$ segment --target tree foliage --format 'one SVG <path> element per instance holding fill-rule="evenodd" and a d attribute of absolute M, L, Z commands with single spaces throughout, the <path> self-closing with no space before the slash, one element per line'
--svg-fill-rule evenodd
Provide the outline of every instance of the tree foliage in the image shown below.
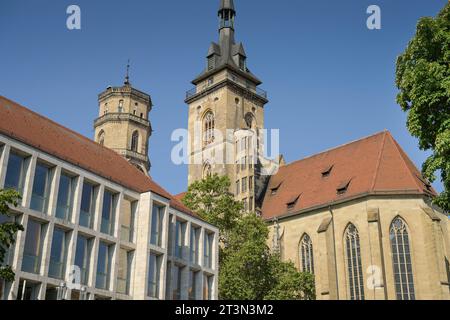
<path fill-rule="evenodd" d="M 422 150 L 431 150 L 432 154 L 425 162 L 422 169 L 424 176 L 433 182 L 437 178 L 435 174 L 439 172 L 445 189 L 443 193 L 435 199 L 435 203 L 445 210 L 450 212 L 450 2 L 443 9 L 436 18 L 426 17 L 419 20 L 416 33 L 404 52 L 397 60 L 396 83 L 400 91 L 397 97 L 397 101 L 403 110 L 408 113 L 407 126 L 411 134 L 419 139 L 419 145 Z"/>
<path fill-rule="evenodd" d="M 219 227 L 221 243 L 220 248 L 219 298 L 227 300 L 262 300 L 266 299 L 277 300 L 315 299 L 314 279 L 312 275 L 298 272 L 292 263 L 282 262 L 278 255 L 272 253 L 267 244 L 269 230 L 265 222 L 254 213 L 244 213 L 242 204 L 234 199 L 233 195 L 229 193 L 230 183 L 228 177 L 220 177 L 215 175 L 191 184 L 183 201 L 190 208 L 207 221 Z"/>
<path fill-rule="evenodd" d="M 6 255 L 7 251 L 11 245 L 13 245 L 15 241 L 15 234 L 19 231 L 23 231 L 23 226 L 15 222 L 7 222 L 0 224 L 0 265 L 3 265 Z M 10 211 L 10 206 L 16 207 L 20 198 L 20 194 L 13 190 L 0 190 L 0 215 L 11 216 Z M 15 275 L 10 266 L 5 266 L 0 267 L 0 279 L 3 279 L 7 281 L 13 281 Z"/>

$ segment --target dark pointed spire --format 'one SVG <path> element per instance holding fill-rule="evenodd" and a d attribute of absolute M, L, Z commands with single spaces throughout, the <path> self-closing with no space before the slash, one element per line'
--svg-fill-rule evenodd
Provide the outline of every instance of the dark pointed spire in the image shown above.
<path fill-rule="evenodd" d="M 126 85 L 130 85 L 129 78 L 130 61 L 130 60 L 129 58 L 128 61 L 126 70 L 126 74 L 124 84 Z"/>

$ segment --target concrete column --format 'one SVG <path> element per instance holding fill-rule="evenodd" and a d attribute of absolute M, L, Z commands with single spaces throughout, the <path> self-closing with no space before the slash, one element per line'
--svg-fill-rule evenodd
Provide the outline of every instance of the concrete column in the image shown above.
<path fill-rule="evenodd" d="M 54 226 L 54 222 L 52 221 L 47 224 L 47 225 L 43 227 L 46 228 L 44 241 L 43 243 L 41 257 L 41 265 L 39 274 L 44 276 L 48 276 L 49 267 L 51 251 L 51 247 L 53 236 Z"/>
<path fill-rule="evenodd" d="M 96 287 L 96 282 L 97 264 L 98 258 L 99 240 L 98 238 L 94 238 L 90 241 L 93 241 L 91 251 L 91 255 L 89 265 L 89 275 L 88 280 L 87 282 L 89 287 Z"/>
<path fill-rule="evenodd" d="M 150 192 L 141 194 L 139 202 L 138 214 L 139 220 L 136 230 L 136 242 L 135 275 L 134 282 L 135 284 L 134 289 L 135 299 L 142 300 L 146 299 L 147 295 L 147 276 L 149 253 L 151 208 L 152 204 L 152 195 Z"/>
<path fill-rule="evenodd" d="M 51 216 L 51 217 L 55 216 L 58 195 L 59 189 L 59 185 L 61 173 L 61 167 L 57 166 L 52 171 L 49 194 L 48 203 L 47 215 Z"/>
<path fill-rule="evenodd" d="M 37 155 L 35 152 L 28 160 L 26 173 L 24 182 L 24 186 L 22 198 L 22 206 L 28 208 L 30 207 L 31 198 L 33 185 L 34 181 L 34 175 L 36 167 L 37 161 Z"/>
<path fill-rule="evenodd" d="M 9 145 L 5 145 L 1 148 L 0 149 L 0 188 L 3 188 L 5 181 L 7 170 L 8 162 L 10 151 L 10 147 Z"/>
<path fill-rule="evenodd" d="M 83 176 L 79 176 L 77 179 L 76 186 L 73 196 L 73 203 L 71 215 L 71 221 L 74 225 L 78 226 L 79 224 L 79 218 L 81 203 L 83 186 L 84 178 Z"/>
<path fill-rule="evenodd" d="M 98 232 L 101 232 L 101 226 L 102 214 L 103 202 L 104 192 L 105 190 L 104 185 L 99 185 L 96 189 L 97 194 L 95 206 L 94 216 L 90 218 L 93 218 L 93 229 Z"/>

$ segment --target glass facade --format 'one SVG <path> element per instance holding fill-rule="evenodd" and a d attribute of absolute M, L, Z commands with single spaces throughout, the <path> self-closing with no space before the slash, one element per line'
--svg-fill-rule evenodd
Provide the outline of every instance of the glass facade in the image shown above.
<path fill-rule="evenodd" d="M 78 235 L 76 248 L 75 259 L 75 265 L 80 268 L 80 280 L 81 284 L 86 285 L 88 280 L 89 274 L 89 268 L 91 257 L 91 246 L 92 248 L 91 240 L 86 237 L 82 235 Z"/>
<path fill-rule="evenodd" d="M 160 284 L 160 279 L 162 260 L 162 255 L 158 255 L 153 253 L 151 253 L 149 257 L 148 281 L 147 296 L 155 298 L 159 298 Z"/>
<path fill-rule="evenodd" d="M 191 230 L 190 237 L 191 238 L 190 243 L 190 259 L 191 263 L 196 264 L 200 264 L 199 259 L 199 251 L 200 233 L 201 229 L 197 227 L 191 226 Z"/>
<path fill-rule="evenodd" d="M 76 179 L 69 176 L 69 175 L 62 173 L 60 177 L 57 203 L 56 210 L 56 214 L 55 212 L 56 217 L 65 220 L 70 220 L 73 203 L 73 197 L 74 191 L 76 187 Z"/>
<path fill-rule="evenodd" d="M 109 289 L 110 272 L 111 268 L 112 247 L 109 245 L 101 241 L 99 245 L 98 258 L 97 265 L 96 288 L 105 290 Z"/>
<path fill-rule="evenodd" d="M 205 233 L 204 240 L 204 267 L 211 268 L 212 268 L 213 249 L 214 235 L 213 233 Z"/>
<path fill-rule="evenodd" d="M 204 276 L 203 289 L 203 299 L 206 300 L 212 300 L 212 289 L 213 287 L 214 277 L 210 275 L 206 275 Z"/>
<path fill-rule="evenodd" d="M 175 256 L 180 259 L 184 258 L 183 257 L 183 251 L 185 244 L 186 223 L 178 220 L 176 222 L 175 230 L 176 228 L 175 241 Z"/>
<path fill-rule="evenodd" d="M 38 274 L 40 269 L 41 263 L 41 259 L 42 249 L 44 237 L 44 226 L 40 223 L 31 219 L 28 222 L 26 229 L 25 244 L 23 256 L 22 267 L 22 271 L 27 272 L 34 273 Z"/>
<path fill-rule="evenodd" d="M 17 191 L 21 194 L 23 194 L 23 190 L 26 173 L 26 162 L 25 157 L 19 155 L 15 153 L 11 152 L 9 157 L 6 174 L 4 188 L 7 189 L 13 189 Z"/>
<path fill-rule="evenodd" d="M 189 290 L 188 294 L 189 296 L 189 300 L 196 300 L 197 298 L 197 290 L 198 278 L 199 272 L 197 271 L 192 270 L 190 271 L 189 280 Z"/>
<path fill-rule="evenodd" d="M 93 217 L 95 210 L 95 206 L 96 190 L 95 186 L 87 182 L 83 182 L 83 187 L 80 212 L 79 223 L 80 225 L 88 228 L 92 228 Z"/>
<path fill-rule="evenodd" d="M 172 287 L 172 293 L 173 291 L 172 298 L 174 300 L 181 300 L 181 292 L 182 278 L 183 272 L 185 267 L 176 265 L 175 264 L 173 268 Z"/>
<path fill-rule="evenodd" d="M 115 210 L 116 208 L 116 196 L 110 192 L 105 190 L 103 200 L 102 216 L 101 223 L 101 232 L 109 235 L 113 235 L 114 231 Z"/>
<path fill-rule="evenodd" d="M 133 252 L 129 252 L 121 248 L 119 251 L 119 264 L 117 280 L 117 292 L 124 294 L 129 294 L 130 282 L 131 268 L 132 266 Z"/>
<path fill-rule="evenodd" d="M 38 163 L 36 166 L 30 207 L 32 209 L 40 212 L 47 213 L 49 196 L 50 191 L 51 179 L 51 170 L 47 166 Z"/>
<path fill-rule="evenodd" d="M 164 206 L 160 206 L 156 204 L 153 204 L 152 212 L 151 231 L 151 244 L 160 247 L 162 246 L 162 239 L 163 223 L 165 208 Z"/>
<path fill-rule="evenodd" d="M 67 258 L 67 253 L 68 243 L 70 239 L 67 233 L 63 230 L 59 228 L 55 228 L 53 232 L 53 238 L 52 240 L 51 251 L 49 269 L 49 276 L 53 278 L 60 279 L 64 278 L 66 260 Z"/>

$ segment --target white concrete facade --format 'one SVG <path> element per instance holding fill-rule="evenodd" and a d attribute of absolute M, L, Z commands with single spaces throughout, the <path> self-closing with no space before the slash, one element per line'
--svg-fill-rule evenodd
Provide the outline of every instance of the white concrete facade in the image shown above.
<path fill-rule="evenodd" d="M 23 191 L 20 206 L 12 209 L 15 219 L 24 226 L 25 231 L 17 234 L 16 242 L 11 251 L 9 263 L 16 274 L 13 283 L 0 283 L 0 298 L 10 300 L 20 298 L 24 286 L 27 298 L 43 300 L 54 294 L 55 288 L 63 283 L 70 284 L 63 299 L 79 299 L 79 288 L 87 291 L 87 299 L 145 300 L 173 298 L 186 299 L 218 299 L 218 229 L 204 221 L 171 207 L 169 200 L 151 192 L 141 194 L 67 162 L 4 135 L 0 135 L 0 189 L 4 188 L 8 165 L 11 152 L 22 155 L 27 159 L 23 172 Z M 41 225 L 41 241 L 36 272 L 23 272 L 24 249 L 27 233 L 27 226 L 31 220 Z M 36 167 L 37 163 L 44 163 L 49 169 L 47 208 L 46 213 L 39 212 L 30 208 Z M 70 283 L 77 247 L 77 240 L 80 235 L 88 239 L 86 282 L 80 287 L 71 289 Z M 75 182 L 71 197 L 73 197 L 68 219 L 60 219 L 55 216 L 58 198 L 58 191 L 62 172 L 70 175 Z M 49 275 L 53 235 L 55 228 L 65 231 L 65 245 L 62 277 L 56 278 Z M 94 206 L 91 229 L 80 225 L 80 216 L 83 187 L 85 181 L 95 185 Z M 103 196 L 106 189 L 114 196 L 113 215 L 109 225 L 112 230 L 109 234 L 102 232 L 102 216 Z M 152 213 L 154 205 L 163 207 L 160 234 L 160 244 L 151 245 Z M 149 294 L 149 258 L 151 253 L 158 255 L 156 272 L 159 276 L 155 281 L 156 294 L 152 298 Z M 102 275 L 104 285 L 98 285 L 98 258 L 100 245 L 107 248 L 108 272 Z M 131 207 L 131 224 L 127 227 L 122 225 L 123 214 L 122 209 L 127 204 Z M 124 264 L 120 257 L 120 253 L 126 253 L 127 275 L 125 279 L 118 277 L 120 266 Z M 183 232 L 176 238 L 175 232 L 169 232 L 171 224 L 180 221 Z M 204 252 L 204 237 L 210 233 L 211 251 Z M 190 249 L 194 244 L 197 249 L 198 260 L 194 262 L 190 258 Z M 191 227 L 199 228 L 199 236 L 191 243 Z M 190 271 L 196 272 L 194 289 L 190 288 Z M 173 270 L 178 267 L 182 274 L 175 280 Z M 175 248 L 175 238 L 181 245 L 181 251 Z M 181 280 L 180 290 L 175 289 L 176 280 Z M 178 258 L 172 255 L 176 252 L 181 252 Z M 173 273 L 168 276 L 168 267 Z"/>

